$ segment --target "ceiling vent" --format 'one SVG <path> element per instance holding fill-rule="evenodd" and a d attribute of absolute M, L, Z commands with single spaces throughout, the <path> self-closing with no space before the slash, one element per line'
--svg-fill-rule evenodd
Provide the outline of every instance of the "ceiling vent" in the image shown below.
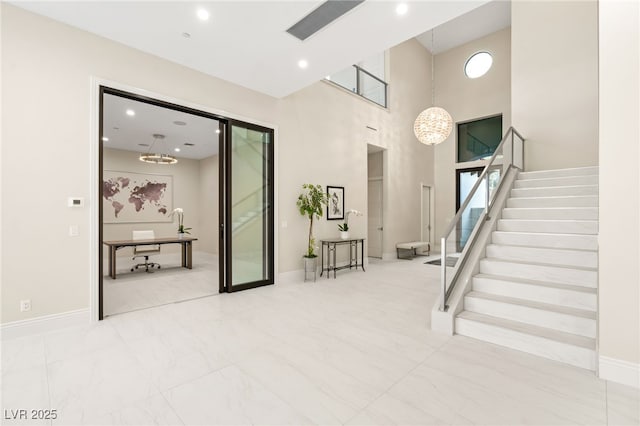
<path fill-rule="evenodd" d="M 328 0 L 322 4 L 309 14 L 288 29 L 287 32 L 302 41 L 303 41 L 360 4 L 365 0 Z"/>

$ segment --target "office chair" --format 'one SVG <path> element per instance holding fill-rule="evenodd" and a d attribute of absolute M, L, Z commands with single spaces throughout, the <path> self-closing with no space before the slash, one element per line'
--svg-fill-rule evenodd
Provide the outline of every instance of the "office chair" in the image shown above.
<path fill-rule="evenodd" d="M 131 268 L 131 272 L 138 269 L 139 267 L 144 266 L 146 272 L 154 272 L 148 268 L 156 267 L 160 269 L 160 264 L 152 262 L 149 262 L 149 255 L 160 253 L 160 244 L 156 245 L 142 245 L 133 247 L 133 252 L 134 254 L 133 261 L 138 257 L 144 257 L 144 263 L 140 263 Z M 134 231 L 132 233 L 132 240 L 145 240 L 154 239 L 155 235 L 153 230 Z"/>

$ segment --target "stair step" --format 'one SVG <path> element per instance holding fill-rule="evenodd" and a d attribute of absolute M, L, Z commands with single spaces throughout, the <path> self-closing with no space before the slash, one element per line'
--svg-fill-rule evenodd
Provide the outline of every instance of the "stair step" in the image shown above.
<path fill-rule="evenodd" d="M 591 195 L 598 195 L 598 185 L 578 185 L 576 186 L 561 186 L 545 187 L 541 188 L 537 187 L 529 188 L 515 188 L 511 190 L 511 197 L 537 197 L 560 196 Z"/>
<path fill-rule="evenodd" d="M 591 370 L 595 370 L 596 359 L 595 348 L 595 339 L 521 323 L 467 311 L 462 311 L 455 320 L 456 333 L 536 355 Z"/>
<path fill-rule="evenodd" d="M 506 208 L 502 210 L 502 219 L 544 219 L 577 220 L 598 220 L 599 216 L 598 207 L 552 207 L 550 208 Z"/>
<path fill-rule="evenodd" d="M 499 219 L 497 227 L 497 231 L 520 232 L 560 233 L 565 234 L 581 234 L 596 235 L 598 232 L 598 221 L 592 220 L 553 220 L 547 219 L 543 220 L 527 219 Z"/>
<path fill-rule="evenodd" d="M 504 261 L 492 258 L 485 258 L 480 261 L 480 272 L 486 274 L 529 279 L 534 278 L 538 280 L 562 284 L 576 285 L 581 286 L 595 288 L 597 287 L 597 270 L 593 268 L 568 267 L 544 264 L 539 264 L 527 262 Z"/>
<path fill-rule="evenodd" d="M 543 178 L 532 178 L 517 180 L 514 183 L 514 188 L 536 188 L 560 186 L 585 185 L 597 185 L 599 182 L 599 177 L 596 173 L 592 175 L 574 176 Z"/>
<path fill-rule="evenodd" d="M 548 178 L 581 176 L 590 175 L 598 175 L 599 171 L 598 166 L 588 166 L 590 167 L 569 168 L 563 169 L 520 172 L 518 175 L 518 180 Z"/>
<path fill-rule="evenodd" d="M 486 256 L 503 260 L 508 260 L 539 263 L 554 265 L 573 266 L 593 268 L 597 268 L 598 257 L 596 251 L 582 250 L 558 249 L 534 247 L 491 244 L 486 247 Z"/>
<path fill-rule="evenodd" d="M 479 292 L 524 299 L 532 301 L 558 305 L 596 312 L 597 308 L 597 290 L 593 288 L 563 284 L 545 282 L 521 278 L 507 277 L 496 275 L 478 274 L 473 277 L 472 286 L 473 290 Z"/>
<path fill-rule="evenodd" d="M 531 207 L 535 208 L 552 207 L 598 207 L 598 196 L 594 195 L 577 195 L 573 196 L 537 197 L 523 197 L 511 198 L 507 200 L 507 208 L 524 208 Z"/>
<path fill-rule="evenodd" d="M 518 246 L 543 247 L 556 248 L 573 249 L 598 250 L 598 241 L 596 235 L 550 233 L 536 232 L 516 232 L 494 231 L 492 234 L 492 242 L 496 244 L 500 244 Z"/>
<path fill-rule="evenodd" d="M 527 299 L 514 298 L 498 295 L 472 291 L 465 296 L 464 303 L 464 310 L 469 311 L 551 329 L 592 338 L 596 338 L 596 312 L 578 309 L 526 300 Z"/>

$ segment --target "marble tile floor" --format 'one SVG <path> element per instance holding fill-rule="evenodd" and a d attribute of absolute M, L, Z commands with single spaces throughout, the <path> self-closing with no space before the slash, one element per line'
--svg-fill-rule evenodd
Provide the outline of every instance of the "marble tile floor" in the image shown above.
<path fill-rule="evenodd" d="M 154 268 L 152 273 L 147 273 L 140 269 L 131 273 L 130 268 L 143 260 L 139 258 L 133 261 L 131 256 L 119 257 L 117 261 L 117 269 L 116 280 L 111 279 L 108 275 L 108 259 L 104 260 L 105 275 L 103 280 L 104 296 L 104 310 L 105 316 L 119 314 L 212 295 L 218 295 L 219 269 L 217 256 L 203 252 L 193 252 L 193 269 L 189 270 L 181 267 L 181 257 L 180 252 L 164 254 L 152 255 L 149 260 L 161 264 L 161 269 Z"/>
<path fill-rule="evenodd" d="M 371 262 L 366 271 L 340 271 L 338 277 L 303 283 L 301 278 L 289 277 L 276 285 L 162 306 L 110 317 L 100 323 L 2 342 L 2 414 L 18 409 L 56 409 L 56 420 L 2 420 L 2 424 L 93 425 L 374 425 L 469 424 L 504 425 L 639 424 L 640 391 L 596 378 L 592 372 L 460 336 L 445 336 L 429 331 L 429 312 L 438 292 L 438 266 L 425 265 L 423 259 Z"/>

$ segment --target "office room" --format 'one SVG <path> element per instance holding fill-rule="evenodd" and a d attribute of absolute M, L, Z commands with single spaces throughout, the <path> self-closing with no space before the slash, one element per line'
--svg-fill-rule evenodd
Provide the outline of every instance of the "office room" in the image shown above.
<path fill-rule="evenodd" d="M 102 116 L 102 228 L 103 314 L 108 316 L 217 294 L 219 285 L 218 269 L 218 223 L 219 171 L 218 140 L 219 124 L 217 120 L 119 95 L 107 92 L 103 97 Z M 162 244 L 135 245 L 135 240 L 164 240 Z M 110 259 L 112 248 L 116 256 Z"/>

